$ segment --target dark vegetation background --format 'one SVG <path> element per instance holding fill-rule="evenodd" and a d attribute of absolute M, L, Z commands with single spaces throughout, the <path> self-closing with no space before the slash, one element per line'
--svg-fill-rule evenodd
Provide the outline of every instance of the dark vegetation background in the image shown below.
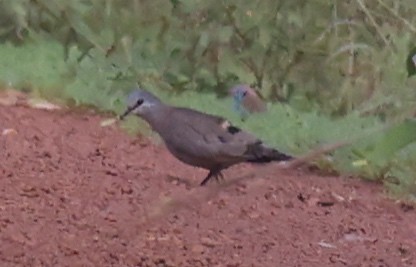
<path fill-rule="evenodd" d="M 416 78 L 412 76 L 416 69 L 409 57 L 414 53 L 416 28 L 416 5 L 414 0 L 311 0 L 229 0 L 223 1 L 145 0 L 2 0 L 0 4 L 0 81 L 3 89 L 16 89 L 30 92 L 32 96 L 53 99 L 69 105 L 91 105 L 101 110 L 119 113 L 123 110 L 125 96 L 135 83 L 155 92 L 171 103 L 194 108 L 226 117 L 287 152 L 301 154 L 319 145 L 344 140 L 353 140 L 353 144 L 315 161 L 321 169 L 382 181 L 396 195 L 413 198 L 416 191 L 416 125 L 413 120 L 416 109 Z M 237 83 L 246 83 L 254 85 L 269 103 L 269 114 L 251 116 L 244 124 L 232 111 L 227 90 Z M 146 133 L 145 125 L 131 119 L 122 127 L 132 131 L 139 128 Z M 386 130 L 380 130 L 385 126 L 392 126 Z"/>

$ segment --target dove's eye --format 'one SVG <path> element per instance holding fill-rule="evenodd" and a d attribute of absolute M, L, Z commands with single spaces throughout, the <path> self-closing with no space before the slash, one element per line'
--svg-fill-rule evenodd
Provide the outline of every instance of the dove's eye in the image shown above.
<path fill-rule="evenodd" d="M 143 105 L 144 100 L 142 99 L 138 99 L 135 106 L 137 107 L 141 105 L 142 103 Z"/>

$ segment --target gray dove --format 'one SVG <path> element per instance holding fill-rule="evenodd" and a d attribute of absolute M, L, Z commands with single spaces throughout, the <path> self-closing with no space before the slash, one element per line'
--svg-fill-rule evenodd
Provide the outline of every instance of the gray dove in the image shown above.
<path fill-rule="evenodd" d="M 273 161 L 285 161 L 294 158 L 275 149 L 265 146 L 262 141 L 250 134 L 234 126 L 228 121 L 221 117 L 207 114 L 189 108 L 175 107 L 166 104 L 149 92 L 141 89 L 137 89 L 130 93 L 127 99 L 127 110 L 119 117 L 122 121 L 128 114 L 132 113 L 144 119 L 163 140 L 168 150 L 178 159 L 184 163 L 209 170 L 208 174 L 200 184 L 202 186 L 206 184 L 212 177 L 218 180 L 223 177 L 221 171 L 233 165 L 244 162 L 261 163 L 265 163 Z"/>

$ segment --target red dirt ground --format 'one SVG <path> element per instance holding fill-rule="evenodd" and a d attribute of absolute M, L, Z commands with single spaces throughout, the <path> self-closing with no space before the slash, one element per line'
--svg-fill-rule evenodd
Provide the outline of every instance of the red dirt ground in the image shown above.
<path fill-rule="evenodd" d="M 392 266 L 416 266 L 416 214 L 413 207 L 388 200 L 380 185 L 343 177 L 323 177 L 303 171 L 276 171 L 229 186 L 214 194 L 207 194 L 216 186 L 214 182 L 204 189 L 196 186 L 207 172 L 183 164 L 174 159 L 162 146 L 157 147 L 144 138 L 131 138 L 116 125 L 104 128 L 99 126 L 102 116 L 77 112 L 50 112 L 19 107 L 0 107 L 0 132 L 6 129 L 14 129 L 18 132 L 0 136 L 0 266 L 159 266 L 223 266 L 227 267 L 246 266 Z M 173 205 L 165 216 L 163 206 L 170 196 L 179 196 L 186 201 L 188 194 L 203 196 L 201 204 L 191 197 L 188 208 L 181 209 Z M 261 170 L 266 167 L 243 164 L 226 171 L 226 179 Z"/>

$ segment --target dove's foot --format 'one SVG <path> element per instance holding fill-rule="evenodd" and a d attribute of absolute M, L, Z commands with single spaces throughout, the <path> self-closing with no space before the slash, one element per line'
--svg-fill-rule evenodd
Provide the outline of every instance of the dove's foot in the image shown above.
<path fill-rule="evenodd" d="M 220 172 L 222 171 L 210 171 L 207 176 L 200 184 L 200 186 L 204 186 L 210 179 L 214 177 L 218 183 L 219 181 L 220 183 L 220 179 L 223 180 L 224 180 L 224 177 L 222 173 Z"/>

